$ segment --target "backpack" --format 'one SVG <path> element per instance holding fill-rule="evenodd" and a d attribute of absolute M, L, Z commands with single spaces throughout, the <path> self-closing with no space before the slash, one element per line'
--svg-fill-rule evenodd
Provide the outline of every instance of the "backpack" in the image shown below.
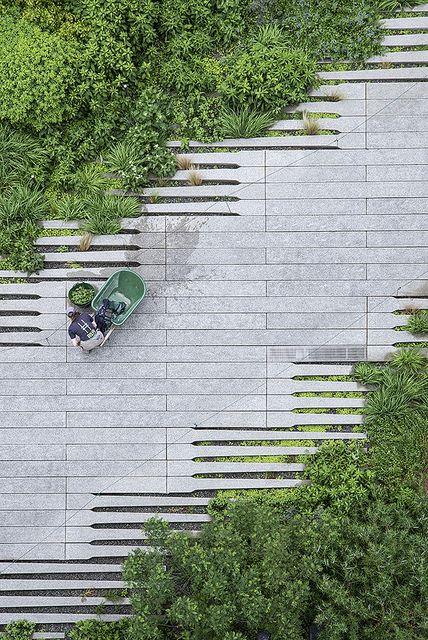
<path fill-rule="evenodd" d="M 113 319 L 125 310 L 126 306 L 124 302 L 120 302 L 116 303 L 107 299 L 103 299 L 101 305 L 98 309 L 95 315 L 95 321 L 97 326 L 100 331 L 104 334 L 109 330 L 112 324 Z"/>

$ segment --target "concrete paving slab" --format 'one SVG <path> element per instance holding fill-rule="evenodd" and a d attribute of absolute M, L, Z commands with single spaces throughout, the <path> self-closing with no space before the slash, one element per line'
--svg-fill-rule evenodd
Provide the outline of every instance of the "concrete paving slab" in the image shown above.
<path fill-rule="evenodd" d="M 201 165 L 204 178 L 225 183 L 195 187 L 186 186 L 187 172 L 179 171 L 175 177 L 182 185 L 161 188 L 166 196 L 207 197 L 205 202 L 191 201 L 142 204 L 142 218 L 122 221 L 122 236 L 97 238 L 91 256 L 95 265 L 77 271 L 60 264 L 65 258 L 86 261 L 88 253 L 51 254 L 53 264 L 40 273 L 41 283 L 2 285 L 0 308 L 3 340 L 47 339 L 66 309 L 66 291 L 78 277 L 91 278 L 98 284 L 117 268 L 112 260 L 135 260 L 134 268 L 149 282 L 149 295 L 124 328 L 115 332 L 107 346 L 88 355 L 65 345 L 66 324 L 57 330 L 48 347 L 0 347 L 0 407 L 1 510 L 3 514 L 0 555 L 5 560 L 21 553 L 30 554 L 31 540 L 37 540 L 31 559 L 81 559 L 72 569 L 85 577 L 84 568 L 104 572 L 106 564 L 85 564 L 83 560 L 111 557 L 120 562 L 140 540 L 140 525 L 160 509 L 167 520 L 199 527 L 208 514 L 183 511 L 182 506 L 205 508 L 209 496 L 193 497 L 190 492 L 232 488 L 291 487 L 300 480 L 251 477 L 253 471 L 299 473 L 302 464 L 214 462 L 215 457 L 314 454 L 322 440 L 365 438 L 362 414 L 336 414 L 337 407 L 361 408 L 364 398 L 300 397 L 292 393 L 361 390 L 354 381 L 292 380 L 299 375 L 351 375 L 352 364 L 289 362 L 287 354 L 302 358 L 331 349 L 331 353 L 365 353 L 370 358 L 386 358 L 396 340 L 407 338 L 393 329 L 407 320 L 390 312 L 412 304 L 428 308 L 426 276 L 427 191 L 423 188 L 426 153 L 422 133 L 427 87 L 418 67 L 339 72 L 328 76 L 350 78 L 338 86 L 324 85 L 310 93 L 318 99 L 296 108 L 340 114 L 340 118 L 323 118 L 321 124 L 341 131 L 335 136 L 288 136 L 219 142 L 224 151 L 208 152 L 213 143 L 184 155 Z M 39 591 L 53 567 L 48 562 L 36 564 L 42 579 L 36 581 L 21 562 L 22 575 Z M 392 60 L 425 59 L 426 52 L 388 52 Z M 292 446 L 241 446 L 242 441 L 288 441 Z M 40 540 L 36 533 L 57 527 L 58 542 Z M 55 238 L 49 246 L 75 246 L 77 237 Z M 302 127 L 302 122 L 285 118 L 275 129 Z M 346 95 L 340 103 L 324 100 L 336 88 Z M 295 413 L 294 408 L 327 408 L 331 413 Z M 343 424 L 359 428 L 360 432 L 334 431 Z M 61 516 L 71 517 L 66 540 Z M 63 221 L 47 221 L 48 228 L 64 227 Z M 33 614 L 51 622 L 49 612 Z M 64 620 L 88 615 L 60 614 Z M 37 298 L 16 298 L 28 291 Z M 108 524 L 111 528 L 93 529 L 94 524 Z M 310 430 L 321 423 L 328 431 Z M 356 129 L 367 113 L 367 125 Z M 62 561 L 57 570 L 70 571 Z M 14 528 L 24 530 L 15 540 Z"/>

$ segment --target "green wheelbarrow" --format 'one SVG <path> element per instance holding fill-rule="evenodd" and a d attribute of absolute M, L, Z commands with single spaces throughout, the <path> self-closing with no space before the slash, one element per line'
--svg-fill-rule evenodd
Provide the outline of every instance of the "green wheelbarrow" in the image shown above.
<path fill-rule="evenodd" d="M 112 325 L 106 334 L 103 343 L 109 338 L 115 327 L 123 325 L 143 299 L 146 293 L 146 285 L 144 280 L 136 273 L 129 269 L 121 269 L 112 274 L 105 283 L 99 290 L 93 299 L 91 304 L 92 308 L 95 312 L 99 309 L 104 299 L 117 303 L 124 303 L 125 307 L 124 311 L 112 319 Z"/>

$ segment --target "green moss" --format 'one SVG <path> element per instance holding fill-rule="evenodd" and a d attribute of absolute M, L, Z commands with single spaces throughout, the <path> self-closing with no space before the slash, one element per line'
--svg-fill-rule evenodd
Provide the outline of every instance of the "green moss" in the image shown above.
<path fill-rule="evenodd" d="M 226 463 L 229 462 L 252 463 L 288 463 L 295 462 L 296 458 L 295 456 L 258 456 L 252 455 L 254 456 L 221 456 L 209 459 L 205 458 L 198 458 L 194 460 L 197 462 L 202 462 L 206 461 L 215 462 L 222 462 Z"/>
<path fill-rule="evenodd" d="M 297 376 L 293 376 L 292 380 L 312 381 L 310 380 L 317 381 L 325 381 L 348 382 L 354 382 L 355 380 L 352 375 L 299 375 Z"/>
<path fill-rule="evenodd" d="M 337 398 L 365 398 L 365 392 L 358 392 L 334 391 L 329 392 L 297 392 L 292 394 L 293 396 L 298 397 L 314 397 Z"/>
<path fill-rule="evenodd" d="M 292 410 L 293 413 L 312 414 L 346 414 L 364 414 L 364 408 L 298 408 Z"/>
<path fill-rule="evenodd" d="M 426 341 L 410 341 L 408 342 L 400 342 L 394 343 L 393 347 L 394 346 L 398 348 L 415 347 L 424 348 L 428 348 L 428 342 Z"/>
<path fill-rule="evenodd" d="M 82 229 L 57 229 L 53 228 L 51 229 L 41 228 L 39 234 L 39 238 L 48 237 L 59 237 L 74 236 L 78 236 L 82 235 Z"/>

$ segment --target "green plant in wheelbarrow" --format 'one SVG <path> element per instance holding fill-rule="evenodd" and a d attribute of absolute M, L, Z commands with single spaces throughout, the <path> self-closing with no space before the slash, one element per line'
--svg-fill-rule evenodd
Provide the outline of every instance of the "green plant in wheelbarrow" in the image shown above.
<path fill-rule="evenodd" d="M 94 286 L 88 283 L 83 282 L 75 284 L 70 290 L 68 296 L 70 302 L 76 306 L 83 307 L 88 307 L 91 303 L 96 294 L 96 290 Z"/>

